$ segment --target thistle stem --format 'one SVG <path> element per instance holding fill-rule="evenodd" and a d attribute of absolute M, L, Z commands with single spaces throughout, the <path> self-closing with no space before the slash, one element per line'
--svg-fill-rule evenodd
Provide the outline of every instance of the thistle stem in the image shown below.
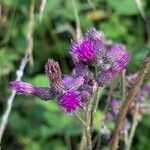
<path fill-rule="evenodd" d="M 135 131 L 137 127 L 139 122 L 139 118 L 137 116 L 138 111 L 140 106 L 139 105 L 138 103 L 136 106 L 135 114 L 134 112 L 133 118 L 133 122 L 129 136 L 126 143 L 126 148 L 124 149 L 128 150 L 132 149 L 131 148 L 132 143 L 134 135 L 135 135 Z"/>
<path fill-rule="evenodd" d="M 90 102 L 86 107 L 86 115 L 85 113 L 86 119 L 86 125 L 85 132 L 86 138 L 87 150 L 92 150 L 92 143 L 91 138 L 92 140 L 91 131 L 91 114 L 92 116 L 91 111 L 92 103 Z"/>
<path fill-rule="evenodd" d="M 85 125 L 86 127 L 86 122 L 84 121 L 83 120 L 75 111 L 74 114 L 84 127 Z"/>

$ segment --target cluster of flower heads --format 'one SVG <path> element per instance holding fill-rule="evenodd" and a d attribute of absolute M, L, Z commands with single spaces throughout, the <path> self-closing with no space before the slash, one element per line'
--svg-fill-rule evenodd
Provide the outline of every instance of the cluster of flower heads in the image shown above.
<path fill-rule="evenodd" d="M 36 96 L 44 100 L 48 100 L 56 98 L 60 106 L 68 113 L 72 113 L 83 107 L 84 103 L 90 99 L 93 93 L 97 90 L 98 86 L 101 87 L 108 85 L 126 66 L 130 58 L 130 54 L 126 51 L 124 45 L 118 44 L 109 44 L 102 33 L 97 31 L 95 28 L 88 29 L 86 34 L 83 38 L 76 42 L 72 41 L 70 48 L 70 53 L 72 57 L 75 67 L 75 72 L 73 76 L 66 76 L 62 79 L 61 71 L 58 62 L 56 62 L 52 59 L 48 59 L 48 61 L 45 66 L 45 71 L 49 79 L 50 83 L 50 87 L 36 87 L 28 83 L 20 81 L 15 81 L 11 82 L 12 89 L 21 94 L 31 94 Z M 88 68 L 92 67 L 97 68 L 98 74 L 94 76 L 94 73 Z"/>

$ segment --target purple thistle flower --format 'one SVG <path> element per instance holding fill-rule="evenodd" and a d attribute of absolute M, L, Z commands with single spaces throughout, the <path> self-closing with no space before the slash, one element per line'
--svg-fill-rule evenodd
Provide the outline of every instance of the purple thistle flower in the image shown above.
<path fill-rule="evenodd" d="M 113 72 L 111 68 L 107 70 L 105 70 L 99 73 L 96 79 L 97 82 L 100 87 L 102 87 L 108 85 L 114 78 L 116 74 L 117 73 Z"/>
<path fill-rule="evenodd" d="M 62 108 L 65 112 L 70 113 L 70 114 L 76 111 L 80 108 L 82 108 L 83 105 L 81 101 L 80 93 L 77 91 L 67 91 L 67 92 L 63 94 L 59 100 L 59 103 Z"/>
<path fill-rule="evenodd" d="M 85 81 L 86 84 L 88 81 L 93 79 L 94 77 L 92 76 L 94 76 L 92 72 L 89 70 L 88 66 L 81 63 L 77 63 L 75 67 L 75 76 L 78 77 L 83 77 Z"/>
<path fill-rule="evenodd" d="M 49 100 L 54 98 L 54 95 L 53 90 L 47 87 L 37 87 L 32 85 L 32 84 L 20 81 L 12 81 L 11 83 L 10 81 L 10 85 L 12 89 L 16 91 L 16 92 L 20 94 L 24 94 L 28 95 L 29 94 L 34 95 L 40 98 L 41 99 L 45 100 Z"/>
<path fill-rule="evenodd" d="M 128 53 L 126 53 L 112 65 L 112 70 L 117 73 L 120 73 L 126 66 L 130 58 L 130 54 Z"/>
<path fill-rule="evenodd" d="M 93 64 L 93 65 L 97 64 L 96 65 L 102 68 L 106 65 L 103 64 L 105 63 L 106 47 L 107 43 L 106 41 L 103 33 L 98 31 L 94 28 L 89 28 L 91 29 L 88 29 L 86 34 L 86 38 L 91 40 L 92 41 L 93 41 L 95 49 L 96 49 L 96 52 Z"/>
<path fill-rule="evenodd" d="M 131 74 L 130 75 L 125 77 L 125 79 L 128 85 L 133 85 L 137 79 L 138 75 L 138 71 L 137 73 Z"/>
<path fill-rule="evenodd" d="M 150 93 L 150 81 L 145 85 L 145 89 L 148 93 L 149 95 Z"/>
<path fill-rule="evenodd" d="M 140 103 L 145 101 L 145 100 L 148 96 L 150 93 L 150 82 L 148 82 L 145 86 L 141 88 L 139 92 L 135 98 L 135 101 Z"/>
<path fill-rule="evenodd" d="M 119 73 L 125 68 L 130 58 L 130 54 L 129 53 L 125 51 L 125 47 L 123 45 L 119 44 L 114 44 L 116 45 L 112 45 L 110 49 L 108 49 L 106 59 L 107 57 L 107 61 L 111 64 L 112 64 L 111 66 L 114 72 Z"/>
<path fill-rule="evenodd" d="M 130 129 L 131 127 L 131 123 L 126 117 L 124 121 L 123 131 L 126 131 Z"/>
<path fill-rule="evenodd" d="M 112 102 L 112 112 L 116 115 L 118 115 L 120 107 L 120 101 L 116 99 L 113 99 Z"/>
<path fill-rule="evenodd" d="M 83 39 L 78 42 L 77 43 L 73 42 L 72 42 L 71 46 L 71 50 L 70 52 L 72 56 L 76 62 L 91 62 L 94 58 L 96 51 L 95 46 L 94 48 L 94 44 L 91 40 L 87 39 Z"/>
<path fill-rule="evenodd" d="M 86 38 L 91 39 L 89 40 L 96 42 L 93 44 L 95 44 L 98 45 L 96 44 L 100 45 L 104 45 L 106 41 L 103 33 L 98 31 L 94 28 L 90 28 L 87 30 L 86 37 Z"/>
<path fill-rule="evenodd" d="M 65 75 L 63 78 L 63 82 L 65 86 L 70 85 L 72 82 L 74 78 L 74 77 L 69 75 Z"/>
<path fill-rule="evenodd" d="M 110 49 L 107 50 L 107 52 L 106 56 L 108 61 L 112 63 L 116 62 L 118 59 L 122 58 L 122 56 L 126 53 L 125 48 L 125 46 L 121 44 L 115 44 L 111 46 Z"/>
<path fill-rule="evenodd" d="M 118 44 L 119 45 L 113 45 L 107 52 L 107 56 L 106 54 L 105 60 L 103 60 L 100 62 L 99 63 L 100 68 L 103 63 L 105 67 L 101 68 L 102 70 L 98 75 L 97 77 L 97 81 L 99 85 L 99 86 L 103 86 L 107 85 L 122 71 L 126 66 L 130 58 L 130 54 L 124 50 L 124 47 Z M 106 64 L 104 63 L 107 62 Z"/>
<path fill-rule="evenodd" d="M 84 78 L 82 77 L 78 77 L 73 79 L 72 80 L 71 82 L 67 84 L 64 82 L 65 86 L 68 90 L 76 90 L 84 84 Z"/>

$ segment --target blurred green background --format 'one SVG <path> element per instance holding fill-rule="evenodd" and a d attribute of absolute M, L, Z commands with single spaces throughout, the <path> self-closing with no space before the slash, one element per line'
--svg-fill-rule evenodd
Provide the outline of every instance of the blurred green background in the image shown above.
<path fill-rule="evenodd" d="M 74 12 L 71 0 L 47 0 L 45 9 L 44 9 L 42 21 L 39 21 L 41 0 L 0 0 L 0 115 L 5 111 L 6 101 L 10 94 L 9 82 L 16 78 L 16 71 L 25 52 L 27 45 L 26 35 L 28 31 L 28 23 L 30 14 L 30 6 L 34 1 L 34 17 L 33 40 L 33 65 L 27 65 L 22 81 L 33 83 L 33 84 L 39 86 L 49 86 L 48 80 L 44 73 L 44 65 L 49 57 L 53 58 L 59 62 L 64 75 L 70 73 L 73 68 L 73 64 L 70 58 L 68 50 L 69 50 L 70 42 L 75 36 L 75 29 L 76 25 Z M 12 150 L 16 149 L 35 150 L 54 150 L 77 149 L 77 145 L 80 141 L 81 132 L 81 128 L 76 118 L 66 115 L 59 107 L 55 101 L 51 101 L 45 102 L 31 96 L 25 96 L 17 95 L 15 98 L 7 127 L 2 140 L 2 149 L 8 149 Z M 120 42 L 127 45 L 127 50 L 132 54 L 132 58 L 128 66 L 127 73 L 134 73 L 140 68 L 143 59 L 147 53 L 147 39 L 146 35 L 145 24 L 141 16 L 134 0 L 74 0 L 77 6 L 81 27 L 84 34 L 88 27 L 93 27 L 104 32 L 107 38 L 115 42 Z M 150 149 L 150 144 L 149 140 L 150 136 L 150 115 L 145 115 L 136 132 L 133 144 L 133 149 L 140 150 Z M 142 2 L 145 13 L 150 19 L 150 4 L 149 0 L 143 0 Z M 100 108 L 96 114 L 95 123 L 96 123 L 95 132 L 97 132 L 100 127 L 98 123 L 102 115 Z M 106 90 L 103 94 L 102 101 L 105 101 L 107 94 Z"/>

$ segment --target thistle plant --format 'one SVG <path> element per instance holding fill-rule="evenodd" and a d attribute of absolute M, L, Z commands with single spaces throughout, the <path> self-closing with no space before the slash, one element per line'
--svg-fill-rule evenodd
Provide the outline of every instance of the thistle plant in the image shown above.
<path fill-rule="evenodd" d="M 130 59 L 130 53 L 126 51 L 125 45 L 116 43 L 109 43 L 102 32 L 97 31 L 95 28 L 90 28 L 82 38 L 77 41 L 71 41 L 71 44 L 69 52 L 71 56 L 74 66 L 74 74 L 62 77 L 62 73 L 58 62 L 50 58 L 48 60 L 45 66 L 45 73 L 49 80 L 50 86 L 48 87 L 38 87 L 26 82 L 18 81 L 12 81 L 10 84 L 11 88 L 17 92 L 18 94 L 33 95 L 38 97 L 42 100 L 47 101 L 55 99 L 58 104 L 63 111 L 68 114 L 77 116 L 82 125 L 83 129 L 83 136 L 80 145 L 80 149 L 86 149 L 91 150 L 94 146 L 92 142 L 93 138 L 93 134 L 92 133 L 94 126 L 93 122 L 94 114 L 97 108 L 98 102 L 100 98 L 100 93 L 106 86 L 110 85 L 113 80 L 118 77 L 127 66 Z M 100 136 L 105 138 L 109 145 L 112 141 L 112 137 L 114 133 L 114 128 L 109 128 L 109 123 L 116 123 L 119 113 L 121 106 L 121 100 L 116 99 L 114 96 L 104 117 L 101 130 L 100 131 Z M 142 115 L 144 111 L 148 111 L 146 107 L 144 107 L 146 97 L 150 94 L 150 83 L 147 83 L 140 91 L 136 96 L 134 102 L 130 105 L 129 112 L 132 116 Z M 126 144 L 129 140 L 131 144 L 132 136 L 126 136 L 126 132 L 130 135 L 130 131 L 132 131 L 132 121 L 126 117 L 123 123 L 124 124 L 121 130 L 122 137 L 125 141 Z M 126 86 L 129 90 L 137 79 L 138 73 L 131 76 L 126 77 Z M 98 148 L 102 150 L 103 145 L 99 142 Z M 138 105 L 138 113 L 134 114 L 134 111 L 137 110 Z"/>

